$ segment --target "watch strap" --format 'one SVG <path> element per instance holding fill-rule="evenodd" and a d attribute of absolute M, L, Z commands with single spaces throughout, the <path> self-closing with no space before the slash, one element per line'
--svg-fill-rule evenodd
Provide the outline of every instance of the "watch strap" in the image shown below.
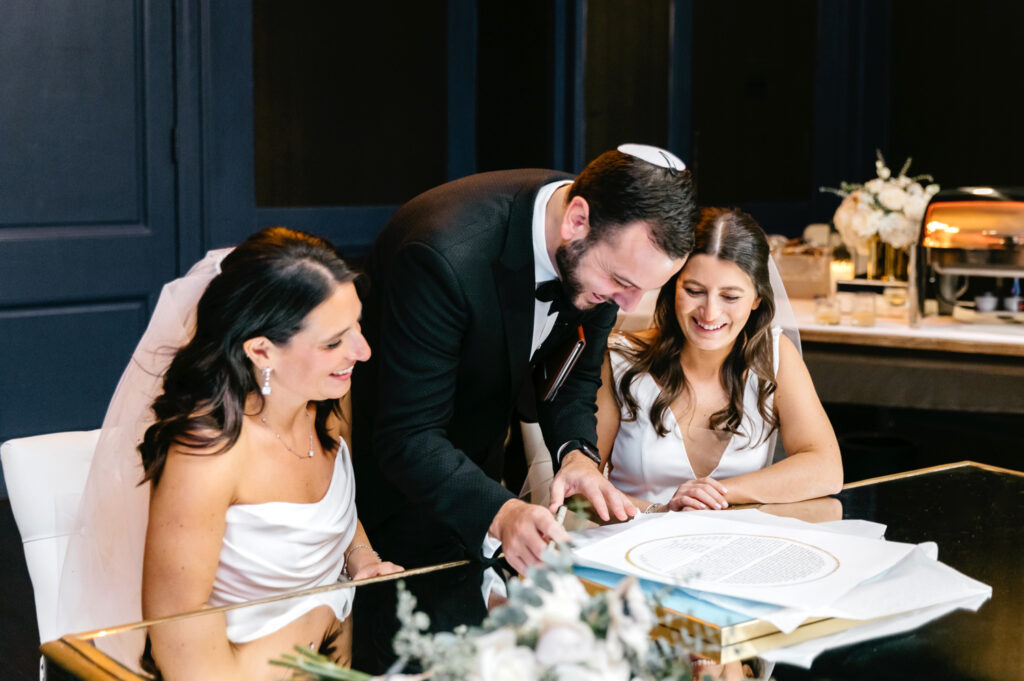
<path fill-rule="evenodd" d="M 576 439 L 566 442 L 563 446 L 561 450 L 567 454 L 574 450 L 578 450 L 594 462 L 599 468 L 601 464 L 601 456 L 595 444 L 583 439 Z"/>

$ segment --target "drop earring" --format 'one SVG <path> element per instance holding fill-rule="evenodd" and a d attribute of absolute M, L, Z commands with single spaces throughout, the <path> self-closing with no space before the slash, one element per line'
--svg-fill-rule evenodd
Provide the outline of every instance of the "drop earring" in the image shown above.
<path fill-rule="evenodd" d="M 270 395 L 272 391 L 270 383 L 271 368 L 267 367 L 262 369 L 261 374 L 262 374 L 263 382 L 260 391 L 263 396 Z"/>

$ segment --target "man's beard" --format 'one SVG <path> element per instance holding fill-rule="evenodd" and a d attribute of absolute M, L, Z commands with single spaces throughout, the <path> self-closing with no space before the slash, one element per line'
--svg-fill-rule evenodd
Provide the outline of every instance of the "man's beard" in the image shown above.
<path fill-rule="evenodd" d="M 586 238 L 560 244 L 556 251 L 555 258 L 561 281 L 567 300 L 577 309 L 587 309 L 594 306 L 586 303 L 583 308 L 577 304 L 577 300 L 583 295 L 583 285 L 578 276 L 579 264 L 589 247 Z"/>

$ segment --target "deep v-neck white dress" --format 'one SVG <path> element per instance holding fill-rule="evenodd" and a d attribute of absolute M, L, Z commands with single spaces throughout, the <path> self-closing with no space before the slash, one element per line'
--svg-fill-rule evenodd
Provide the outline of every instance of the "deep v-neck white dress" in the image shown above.
<path fill-rule="evenodd" d="M 609 479 L 620 490 L 627 494 L 657 503 L 667 503 L 681 483 L 696 478 L 687 454 L 681 430 L 671 409 L 665 409 L 664 423 L 669 432 L 660 438 L 650 420 L 650 408 L 661 389 L 650 374 L 641 374 L 633 380 L 632 391 L 640 408 L 635 421 L 621 421 L 611 455 L 613 468 Z M 775 440 L 774 433 L 766 437 L 765 423 L 757 409 L 758 377 L 751 375 L 745 384 L 741 432 L 731 437 L 710 477 L 721 480 L 758 470 L 771 464 Z M 616 335 L 608 340 L 615 390 L 630 363 L 620 350 L 628 343 L 624 337 Z M 781 329 L 772 327 L 773 370 L 778 371 L 778 339 Z M 769 396 L 769 409 L 773 404 Z"/>

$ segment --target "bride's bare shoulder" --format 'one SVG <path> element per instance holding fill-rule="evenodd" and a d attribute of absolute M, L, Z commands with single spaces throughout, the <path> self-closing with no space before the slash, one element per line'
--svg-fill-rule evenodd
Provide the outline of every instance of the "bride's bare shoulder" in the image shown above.
<path fill-rule="evenodd" d="M 197 430 L 184 436 L 169 448 L 156 489 L 178 488 L 176 494 L 192 492 L 198 494 L 233 497 L 250 448 L 247 434 L 244 428 L 234 443 L 220 437 L 214 430 Z"/>

